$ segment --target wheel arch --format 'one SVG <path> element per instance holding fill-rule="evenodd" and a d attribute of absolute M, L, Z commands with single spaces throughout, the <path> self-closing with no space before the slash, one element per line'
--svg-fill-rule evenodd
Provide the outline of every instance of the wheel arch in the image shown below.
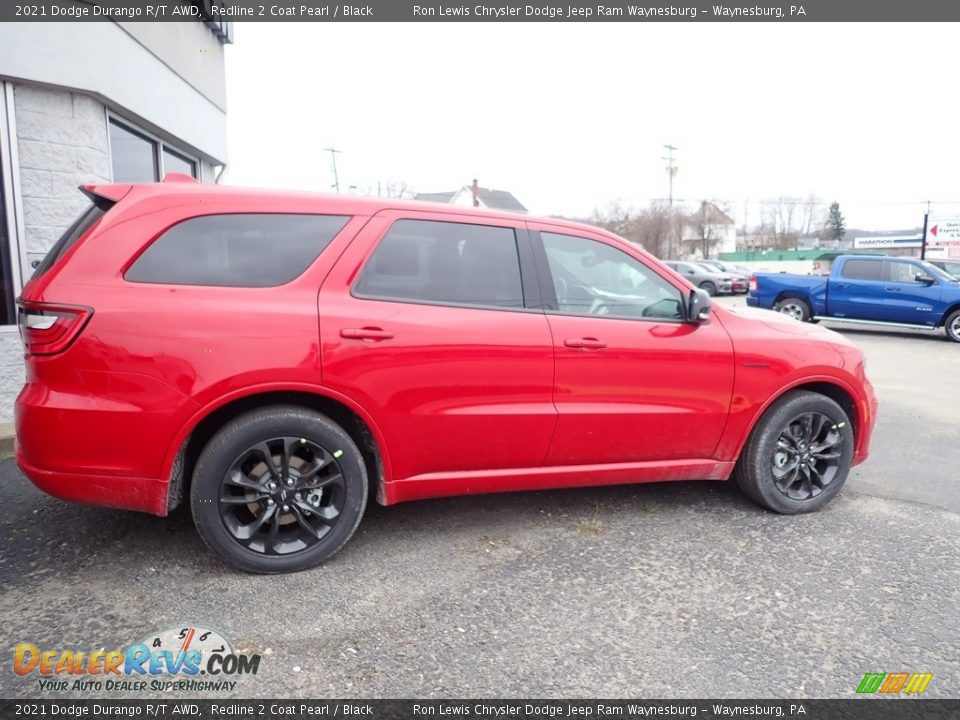
<path fill-rule="evenodd" d="M 938 322 L 938 327 L 945 327 L 947 319 L 956 311 L 960 310 L 960 302 L 956 302 L 945 310 L 941 316 Z"/>
<path fill-rule="evenodd" d="M 173 442 L 161 476 L 168 480 L 167 514 L 177 508 L 188 495 L 195 464 L 204 447 L 220 428 L 239 415 L 258 409 L 278 405 L 295 405 L 319 412 L 337 423 L 351 438 L 361 451 L 372 491 L 378 503 L 385 504 L 386 500 L 384 484 L 389 476 L 389 461 L 386 455 L 384 441 L 378 428 L 368 414 L 347 399 L 322 390 L 300 388 L 280 389 L 255 388 L 210 404 L 191 418 Z"/>
<path fill-rule="evenodd" d="M 854 437 L 855 457 L 862 449 L 862 436 L 860 429 L 868 420 L 863 414 L 863 403 L 859 402 L 856 394 L 850 386 L 836 378 L 816 378 L 801 380 L 782 388 L 768 399 L 751 420 L 747 429 L 739 441 L 733 459 L 735 463 L 739 461 L 745 447 L 764 416 L 773 405 L 789 394 L 798 391 L 808 391 L 823 395 L 835 401 L 844 411 L 850 420 Z"/>
<path fill-rule="evenodd" d="M 806 303 L 812 314 L 813 306 L 812 300 L 809 295 L 799 290 L 782 290 L 775 298 L 773 302 L 774 305 L 784 300 L 791 299 L 801 300 Z"/>

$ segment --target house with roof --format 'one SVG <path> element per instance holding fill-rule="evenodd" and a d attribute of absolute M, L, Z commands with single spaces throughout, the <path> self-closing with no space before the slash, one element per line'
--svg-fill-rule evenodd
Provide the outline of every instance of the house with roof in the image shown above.
<path fill-rule="evenodd" d="M 736 229 L 735 222 L 730 216 L 714 203 L 709 201 L 703 201 L 697 205 L 686 206 L 681 208 L 681 243 L 691 256 L 698 258 L 718 257 L 720 253 L 736 252 Z"/>
<path fill-rule="evenodd" d="M 507 191 L 480 187 L 475 178 L 471 185 L 465 185 L 455 191 L 432 193 L 419 193 L 413 198 L 418 201 L 441 203 L 464 207 L 471 207 L 522 213 L 528 213 L 527 208 L 521 204 L 513 194 Z"/>

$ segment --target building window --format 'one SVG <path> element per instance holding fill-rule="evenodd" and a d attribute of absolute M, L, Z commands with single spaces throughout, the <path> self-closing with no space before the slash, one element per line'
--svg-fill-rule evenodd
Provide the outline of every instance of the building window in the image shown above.
<path fill-rule="evenodd" d="M 113 178 L 114 182 L 146 182 L 159 181 L 169 172 L 183 173 L 198 179 L 198 162 L 145 133 L 115 119 L 109 118 L 110 144 Z"/>

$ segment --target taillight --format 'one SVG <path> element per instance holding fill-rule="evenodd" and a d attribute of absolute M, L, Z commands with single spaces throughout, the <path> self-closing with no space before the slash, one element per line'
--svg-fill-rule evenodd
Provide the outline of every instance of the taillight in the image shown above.
<path fill-rule="evenodd" d="M 28 355 L 51 355 L 64 351 L 74 341 L 93 314 L 93 309 L 81 306 L 59 305 L 25 302 L 21 301 L 19 308 L 19 327 L 22 340 Z"/>
<path fill-rule="evenodd" d="M 749 283 L 749 288 L 751 292 L 756 292 L 758 288 L 758 281 L 756 275 L 751 275 Z"/>

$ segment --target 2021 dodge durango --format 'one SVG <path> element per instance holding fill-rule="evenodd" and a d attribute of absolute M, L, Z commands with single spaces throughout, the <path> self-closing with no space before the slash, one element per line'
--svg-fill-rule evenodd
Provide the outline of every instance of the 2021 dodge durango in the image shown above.
<path fill-rule="evenodd" d="M 838 334 L 766 311 L 715 307 L 705 294 L 636 246 L 602 230 L 572 222 L 419 203 L 204 186 L 170 175 L 164 183 L 83 186 L 93 205 L 48 253 L 18 301 L 28 377 L 16 403 L 17 460 L 24 473 L 42 490 L 64 499 L 163 515 L 188 502 L 200 536 L 222 560 L 247 571 L 266 573 L 300 570 L 327 559 L 351 538 L 370 496 L 382 504 L 453 495 L 654 481 L 733 478 L 751 499 L 777 513 L 799 513 L 819 509 L 839 492 L 851 466 L 866 460 L 877 406 L 860 351 Z"/>

